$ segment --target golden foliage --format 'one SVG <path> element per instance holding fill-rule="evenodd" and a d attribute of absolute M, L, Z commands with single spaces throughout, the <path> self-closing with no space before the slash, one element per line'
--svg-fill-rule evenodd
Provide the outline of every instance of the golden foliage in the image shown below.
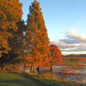
<path fill-rule="evenodd" d="M 38 2 L 35 0 L 30 7 L 30 14 L 28 15 L 27 34 L 26 41 L 27 51 L 29 48 L 29 53 L 28 54 L 30 55 L 27 55 L 27 59 L 29 63 L 33 63 L 34 65 L 38 65 L 42 66 L 43 65 L 47 62 L 48 62 L 48 58 L 49 50 L 48 46 L 49 44 L 49 39 L 47 33 L 47 29 L 46 29 L 43 17 L 40 6 L 39 2 Z"/>
<path fill-rule="evenodd" d="M 16 21 L 17 23 L 20 19 L 23 13 L 22 12 L 21 7 L 22 9 L 22 4 L 18 2 L 20 1 L 18 0 L 0 0 L 0 58 L 2 56 L 1 53 L 8 53 L 6 52 L 10 50 L 10 48 L 8 42 L 8 38 L 11 37 L 12 37 L 12 32 L 17 30 Z"/>
<path fill-rule="evenodd" d="M 61 51 L 56 45 L 52 44 L 49 46 L 50 53 L 51 51 L 50 56 L 50 62 L 52 62 L 52 64 L 58 64 L 63 62 L 63 59 L 61 55 Z"/>

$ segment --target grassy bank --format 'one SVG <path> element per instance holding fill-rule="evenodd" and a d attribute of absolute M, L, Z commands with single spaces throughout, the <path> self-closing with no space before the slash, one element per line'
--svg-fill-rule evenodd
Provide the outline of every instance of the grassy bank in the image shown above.
<path fill-rule="evenodd" d="M 62 80 L 56 78 L 56 77 L 48 75 L 49 74 L 43 75 L 32 74 L 22 73 L 12 73 L 0 72 L 0 86 L 86 86 L 84 85 L 83 85 L 73 82 L 62 81 Z"/>

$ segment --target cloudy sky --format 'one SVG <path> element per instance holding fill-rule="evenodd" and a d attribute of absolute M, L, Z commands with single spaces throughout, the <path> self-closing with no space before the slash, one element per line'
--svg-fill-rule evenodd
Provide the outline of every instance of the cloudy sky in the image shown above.
<path fill-rule="evenodd" d="M 40 2 L 40 6 L 42 9 L 43 14 L 45 22 L 46 28 L 47 26 L 48 34 L 48 35 L 50 39 L 51 43 L 55 44 L 61 49 L 63 54 L 85 54 L 86 52 L 86 0 L 37 0 Z M 29 5 L 31 5 L 31 3 L 35 0 L 20 0 L 21 3 L 23 3 L 23 14 L 24 12 L 22 19 L 27 20 L 27 15 L 29 12 Z"/>

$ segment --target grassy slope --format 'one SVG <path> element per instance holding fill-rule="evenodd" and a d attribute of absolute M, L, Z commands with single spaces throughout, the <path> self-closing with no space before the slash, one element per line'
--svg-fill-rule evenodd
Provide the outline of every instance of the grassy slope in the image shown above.
<path fill-rule="evenodd" d="M 29 74 L 29 75 L 25 73 L 7 73 L 3 72 L 5 73 L 0 73 L 0 86 L 83 86 L 85 85 L 81 85 L 73 82 L 61 81 L 62 80 L 55 78 L 53 75 L 52 77 L 48 75 L 44 76 L 46 75 L 38 75 L 34 74 L 33 76 L 33 74 Z"/>

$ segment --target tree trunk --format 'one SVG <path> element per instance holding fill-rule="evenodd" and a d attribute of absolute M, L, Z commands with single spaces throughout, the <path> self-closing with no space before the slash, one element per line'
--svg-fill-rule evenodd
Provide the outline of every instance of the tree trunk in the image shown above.
<path fill-rule="evenodd" d="M 31 72 L 35 73 L 35 69 L 34 68 L 33 63 L 32 63 L 30 71 Z"/>
<path fill-rule="evenodd" d="M 37 69 L 38 74 L 40 74 L 40 70 L 41 70 L 40 66 L 38 66 Z"/>
<path fill-rule="evenodd" d="M 50 72 L 53 73 L 53 66 L 51 61 L 50 64 Z"/>

